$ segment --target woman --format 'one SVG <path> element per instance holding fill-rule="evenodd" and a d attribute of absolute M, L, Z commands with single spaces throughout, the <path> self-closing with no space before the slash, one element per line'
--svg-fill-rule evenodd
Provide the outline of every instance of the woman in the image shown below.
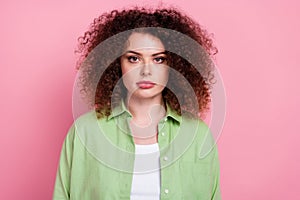
<path fill-rule="evenodd" d="M 219 165 L 216 147 L 207 127 L 200 118 L 208 110 L 211 99 L 210 90 L 213 78 L 213 64 L 209 58 L 216 53 L 216 49 L 206 31 L 190 18 L 174 8 L 153 10 L 142 8 L 131 9 L 106 13 L 95 19 L 90 28 L 80 40 L 79 47 L 82 57 L 78 64 L 80 75 L 81 90 L 95 109 L 79 117 L 70 129 L 63 145 L 56 181 L 54 193 L 54 199 L 203 199 L 220 199 L 219 178 Z"/>

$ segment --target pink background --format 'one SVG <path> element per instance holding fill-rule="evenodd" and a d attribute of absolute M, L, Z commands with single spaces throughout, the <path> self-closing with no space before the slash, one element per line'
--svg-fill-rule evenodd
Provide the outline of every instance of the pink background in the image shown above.
<path fill-rule="evenodd" d="M 189 1 L 172 0 L 167 2 L 176 5 L 206 27 L 209 31 L 214 33 L 219 52 L 217 62 L 225 84 L 227 95 L 227 112 L 225 126 L 218 142 L 221 166 L 221 185 L 223 200 L 251 200 L 267 199 L 278 200 L 299 198 L 300 159 L 299 110 L 300 95 L 299 84 L 300 67 L 299 50 L 300 41 L 299 0 L 258 0 L 250 1 L 242 0 Z M 76 59 L 74 52 L 77 37 L 83 34 L 92 20 L 101 13 L 125 5 L 122 1 L 108 1 L 104 4 L 99 1 L 70 0 L 45 2 L 36 0 L 20 1 L 7 1 L 0 2 L 0 20 L 1 24 L 0 51 L 1 130 L 0 141 L 0 199 L 51 199 L 61 145 L 68 129 L 72 122 L 72 88 L 76 72 L 74 68 Z"/>

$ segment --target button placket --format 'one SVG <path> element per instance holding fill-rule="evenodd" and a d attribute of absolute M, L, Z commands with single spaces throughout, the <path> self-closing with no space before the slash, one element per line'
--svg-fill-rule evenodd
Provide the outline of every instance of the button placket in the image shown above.
<path fill-rule="evenodd" d="M 167 121 L 167 118 L 162 119 L 164 120 L 160 120 L 160 122 L 158 124 L 159 132 L 161 132 L 165 125 Z"/>
<path fill-rule="evenodd" d="M 133 145 L 129 143 L 127 143 L 125 148 L 126 150 L 126 151 L 130 152 L 134 152 L 134 145 Z"/>
<path fill-rule="evenodd" d="M 130 145 L 127 145 L 126 148 L 127 151 L 131 151 L 132 149 Z"/>

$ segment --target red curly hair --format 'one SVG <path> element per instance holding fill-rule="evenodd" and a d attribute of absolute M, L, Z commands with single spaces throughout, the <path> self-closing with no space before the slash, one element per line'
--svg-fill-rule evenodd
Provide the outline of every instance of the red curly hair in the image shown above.
<path fill-rule="evenodd" d="M 80 81 L 81 91 L 95 109 L 99 118 L 110 115 L 112 111 L 112 102 L 116 99 L 124 98 L 126 95 L 121 88 L 116 85 L 122 76 L 120 61 L 120 57 L 121 53 L 126 41 L 132 32 L 142 32 L 153 35 L 161 40 L 167 50 L 171 49 L 174 51 L 167 51 L 167 61 L 169 66 L 178 72 L 187 80 L 195 95 L 191 95 L 191 91 L 187 90 L 187 84 L 170 72 L 169 81 L 162 93 L 164 101 L 167 104 L 180 115 L 187 113 L 194 117 L 198 117 L 209 109 L 209 105 L 211 101 L 211 92 L 210 92 L 214 77 L 213 73 L 214 67 L 213 63 L 211 59 L 217 52 L 217 48 L 213 44 L 211 36 L 208 32 L 192 19 L 175 8 L 153 9 L 135 7 L 131 9 L 115 10 L 102 14 L 92 22 L 89 29 L 83 36 L 78 39 L 79 43 L 77 52 L 81 55 L 76 67 L 81 70 Z M 125 36 L 121 40 L 117 39 L 103 47 L 96 54 L 94 50 L 97 46 L 116 35 L 126 32 Z M 187 42 L 183 35 L 189 38 L 202 48 L 200 49 Z M 160 31 L 149 31 L 147 27 L 162 28 Z M 181 34 L 169 34 L 166 30 L 172 30 Z M 105 59 L 115 54 L 117 58 L 114 60 Z M 111 48 L 118 46 L 122 48 Z"/>

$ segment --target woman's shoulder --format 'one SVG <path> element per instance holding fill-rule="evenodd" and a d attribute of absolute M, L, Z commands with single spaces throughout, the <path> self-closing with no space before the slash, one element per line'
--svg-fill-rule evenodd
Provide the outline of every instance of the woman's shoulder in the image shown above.
<path fill-rule="evenodd" d="M 79 132 L 85 132 L 93 130 L 98 128 L 98 124 L 99 120 L 97 117 L 96 113 L 94 110 L 90 110 L 90 111 L 84 113 L 80 115 L 76 118 L 75 116 L 74 119 L 74 120 L 68 131 L 69 138 L 70 137 L 74 137 L 74 135 L 78 135 Z"/>
<path fill-rule="evenodd" d="M 193 135 L 193 145 L 197 150 L 198 153 L 199 151 L 199 157 L 204 157 L 216 147 L 216 141 L 210 127 L 209 126 L 205 121 L 199 118 L 182 117 L 181 128 L 185 129 L 184 133 L 188 133 Z"/>
<path fill-rule="evenodd" d="M 81 114 L 77 117 L 73 117 L 75 118 L 74 123 L 76 124 L 80 124 L 78 123 L 82 124 L 89 123 L 96 121 L 97 121 L 97 117 L 96 112 L 95 110 L 90 110 L 86 112 L 82 114 Z"/>
<path fill-rule="evenodd" d="M 192 117 L 183 115 L 181 117 L 180 125 L 182 126 L 186 126 L 191 128 L 193 127 L 195 131 L 196 131 L 200 132 L 199 131 L 203 133 L 209 132 L 209 127 L 205 121 L 199 118 Z"/>

